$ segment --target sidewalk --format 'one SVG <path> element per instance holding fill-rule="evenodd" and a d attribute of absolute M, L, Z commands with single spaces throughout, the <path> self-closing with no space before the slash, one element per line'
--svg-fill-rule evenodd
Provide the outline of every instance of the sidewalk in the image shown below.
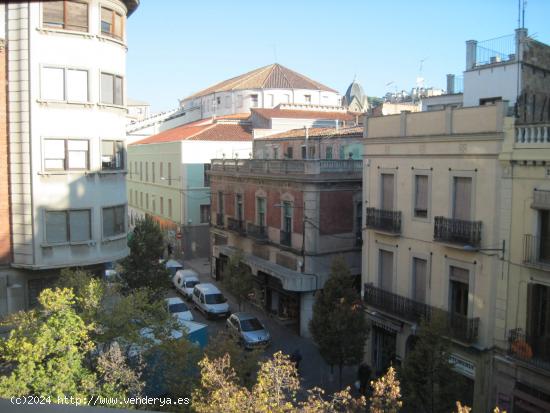
<path fill-rule="evenodd" d="M 334 373 L 331 374 L 330 369 L 321 356 L 315 344 L 311 339 L 302 337 L 276 320 L 261 309 L 249 303 L 242 304 L 242 310 L 254 315 L 264 323 L 272 336 L 272 345 L 267 349 L 266 354 L 270 355 L 280 350 L 286 354 L 292 354 L 296 349 L 300 350 L 303 358 L 300 364 L 300 375 L 302 379 L 303 389 L 309 389 L 315 387 L 320 387 L 328 393 L 332 393 L 340 390 L 338 386 L 338 367 L 334 366 Z M 206 257 L 185 261 L 185 267 L 195 270 L 199 275 L 201 281 L 216 284 L 228 299 L 231 309 L 235 312 L 238 308 L 236 300 L 217 282 L 210 275 L 210 263 Z M 342 375 L 342 387 L 351 386 L 354 393 L 353 383 L 356 379 L 357 366 L 344 367 Z"/>

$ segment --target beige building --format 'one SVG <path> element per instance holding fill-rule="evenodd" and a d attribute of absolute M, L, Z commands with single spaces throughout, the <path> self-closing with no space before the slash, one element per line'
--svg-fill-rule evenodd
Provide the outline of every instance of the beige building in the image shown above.
<path fill-rule="evenodd" d="M 440 314 L 447 320 L 448 334 L 452 341 L 452 361 L 457 371 L 467 378 L 468 385 L 461 400 L 474 406 L 474 411 L 487 411 L 488 397 L 496 288 L 502 270 L 501 251 L 483 251 L 483 249 L 499 249 L 502 244 L 495 207 L 500 201 L 500 169 L 499 156 L 505 135 L 512 133 L 513 118 L 505 117 L 507 101 L 488 106 L 394 115 L 367 119 L 365 124 L 363 191 L 364 201 L 363 294 L 372 328 L 367 347 L 367 360 L 376 372 L 384 371 L 391 363 L 399 363 L 407 356 L 420 320 Z"/>

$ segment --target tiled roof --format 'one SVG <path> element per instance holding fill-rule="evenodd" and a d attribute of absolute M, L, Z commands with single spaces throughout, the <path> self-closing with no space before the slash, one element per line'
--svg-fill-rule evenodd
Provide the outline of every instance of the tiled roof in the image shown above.
<path fill-rule="evenodd" d="M 250 110 L 258 114 L 263 117 L 268 119 L 275 118 L 285 118 L 308 119 L 316 119 L 339 120 L 354 120 L 355 116 L 347 112 L 325 111 L 281 109 L 276 108 L 272 109 L 256 108 Z"/>
<path fill-rule="evenodd" d="M 271 88 L 294 89 L 300 89 L 321 90 L 333 92 L 337 91 L 283 66 L 278 64 L 272 64 L 254 70 L 236 77 L 226 80 L 202 90 L 186 98 L 191 99 L 217 92 L 248 89 L 267 89 Z"/>
<path fill-rule="evenodd" d="M 219 124 L 210 122 L 205 124 L 204 121 L 198 121 L 171 129 L 149 137 L 131 144 L 131 145 L 152 144 L 189 140 L 198 141 L 252 141 L 252 136 L 250 129 L 247 125 L 236 124 Z"/>
<path fill-rule="evenodd" d="M 363 126 L 354 126 L 345 128 L 341 127 L 337 129 L 335 128 L 308 128 L 308 138 L 321 137 L 339 137 L 353 135 L 357 135 L 362 136 L 363 132 Z M 263 140 L 295 138 L 305 138 L 305 132 L 304 128 L 290 130 L 277 134 L 254 139 L 257 140 Z"/>

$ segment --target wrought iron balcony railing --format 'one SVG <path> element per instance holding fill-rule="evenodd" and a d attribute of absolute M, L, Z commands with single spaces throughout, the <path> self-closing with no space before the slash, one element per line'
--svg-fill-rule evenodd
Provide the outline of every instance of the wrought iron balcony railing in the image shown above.
<path fill-rule="evenodd" d="M 542 267 L 545 267 L 550 270 L 550 237 L 541 237 L 525 234 L 524 237 L 524 256 L 523 260 L 525 264 Z"/>
<path fill-rule="evenodd" d="M 395 234 L 401 234 L 401 211 L 386 210 L 373 208 L 366 208 L 366 227 L 383 231 Z"/>
<path fill-rule="evenodd" d="M 253 223 L 248 223 L 247 226 L 247 233 L 250 237 L 263 241 L 268 239 L 267 230 L 265 226 L 257 225 Z"/>
<path fill-rule="evenodd" d="M 216 226 L 223 227 L 225 226 L 224 219 L 224 215 L 220 213 L 217 213 L 216 216 Z"/>
<path fill-rule="evenodd" d="M 472 221 L 449 218 L 439 216 L 434 218 L 434 240 L 437 241 L 455 244 L 468 245 L 474 247 L 480 247 L 482 222 L 480 221 Z"/>
<path fill-rule="evenodd" d="M 281 230 L 280 233 L 280 244 L 283 245 L 287 246 L 291 246 L 291 232 L 285 231 L 286 230 Z"/>
<path fill-rule="evenodd" d="M 245 228 L 244 221 L 242 220 L 237 219 L 229 217 L 227 219 L 227 225 L 229 230 L 234 231 L 241 234 L 245 233 Z"/>
<path fill-rule="evenodd" d="M 520 329 L 514 329 L 509 331 L 508 344 L 508 354 L 513 357 L 520 360 L 546 370 L 550 370 L 550 335 L 527 335 Z"/>
<path fill-rule="evenodd" d="M 466 343 L 472 343 L 477 340 L 479 327 L 479 318 L 470 318 L 422 303 L 397 294 L 392 293 L 376 287 L 372 285 L 366 284 L 364 291 L 364 301 L 368 305 L 408 321 L 418 323 L 423 319 L 427 321 L 437 318 L 444 321 L 447 331 L 446 335 Z"/>

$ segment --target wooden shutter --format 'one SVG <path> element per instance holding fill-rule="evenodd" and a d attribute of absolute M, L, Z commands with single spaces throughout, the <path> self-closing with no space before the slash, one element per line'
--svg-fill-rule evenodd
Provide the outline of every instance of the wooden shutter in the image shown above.
<path fill-rule="evenodd" d="M 428 202 L 428 175 L 416 175 L 415 178 L 415 216 L 425 217 L 427 216 Z"/>
<path fill-rule="evenodd" d="M 420 302 L 425 303 L 426 299 L 427 270 L 427 261 L 424 259 L 414 257 L 413 260 L 413 299 Z"/>
<path fill-rule="evenodd" d="M 44 2 L 42 6 L 43 8 L 43 24 L 45 27 L 58 28 L 64 28 L 64 5 L 63 1 L 51 1 L 49 2 Z"/>
<path fill-rule="evenodd" d="M 88 4 L 74 1 L 66 1 L 66 15 L 65 28 L 68 30 L 81 31 L 88 32 Z"/>
<path fill-rule="evenodd" d="M 390 292 L 392 291 L 393 275 L 393 252 L 384 250 L 379 250 L 379 269 L 380 285 L 383 290 Z"/>
<path fill-rule="evenodd" d="M 454 177 L 454 189 L 453 212 L 453 218 L 457 219 L 466 220 L 471 220 L 471 197 L 472 179 L 469 177 Z"/>
<path fill-rule="evenodd" d="M 393 210 L 394 206 L 394 174 L 381 174 L 381 181 L 382 191 L 381 195 L 382 195 L 381 209 L 388 210 Z"/>

